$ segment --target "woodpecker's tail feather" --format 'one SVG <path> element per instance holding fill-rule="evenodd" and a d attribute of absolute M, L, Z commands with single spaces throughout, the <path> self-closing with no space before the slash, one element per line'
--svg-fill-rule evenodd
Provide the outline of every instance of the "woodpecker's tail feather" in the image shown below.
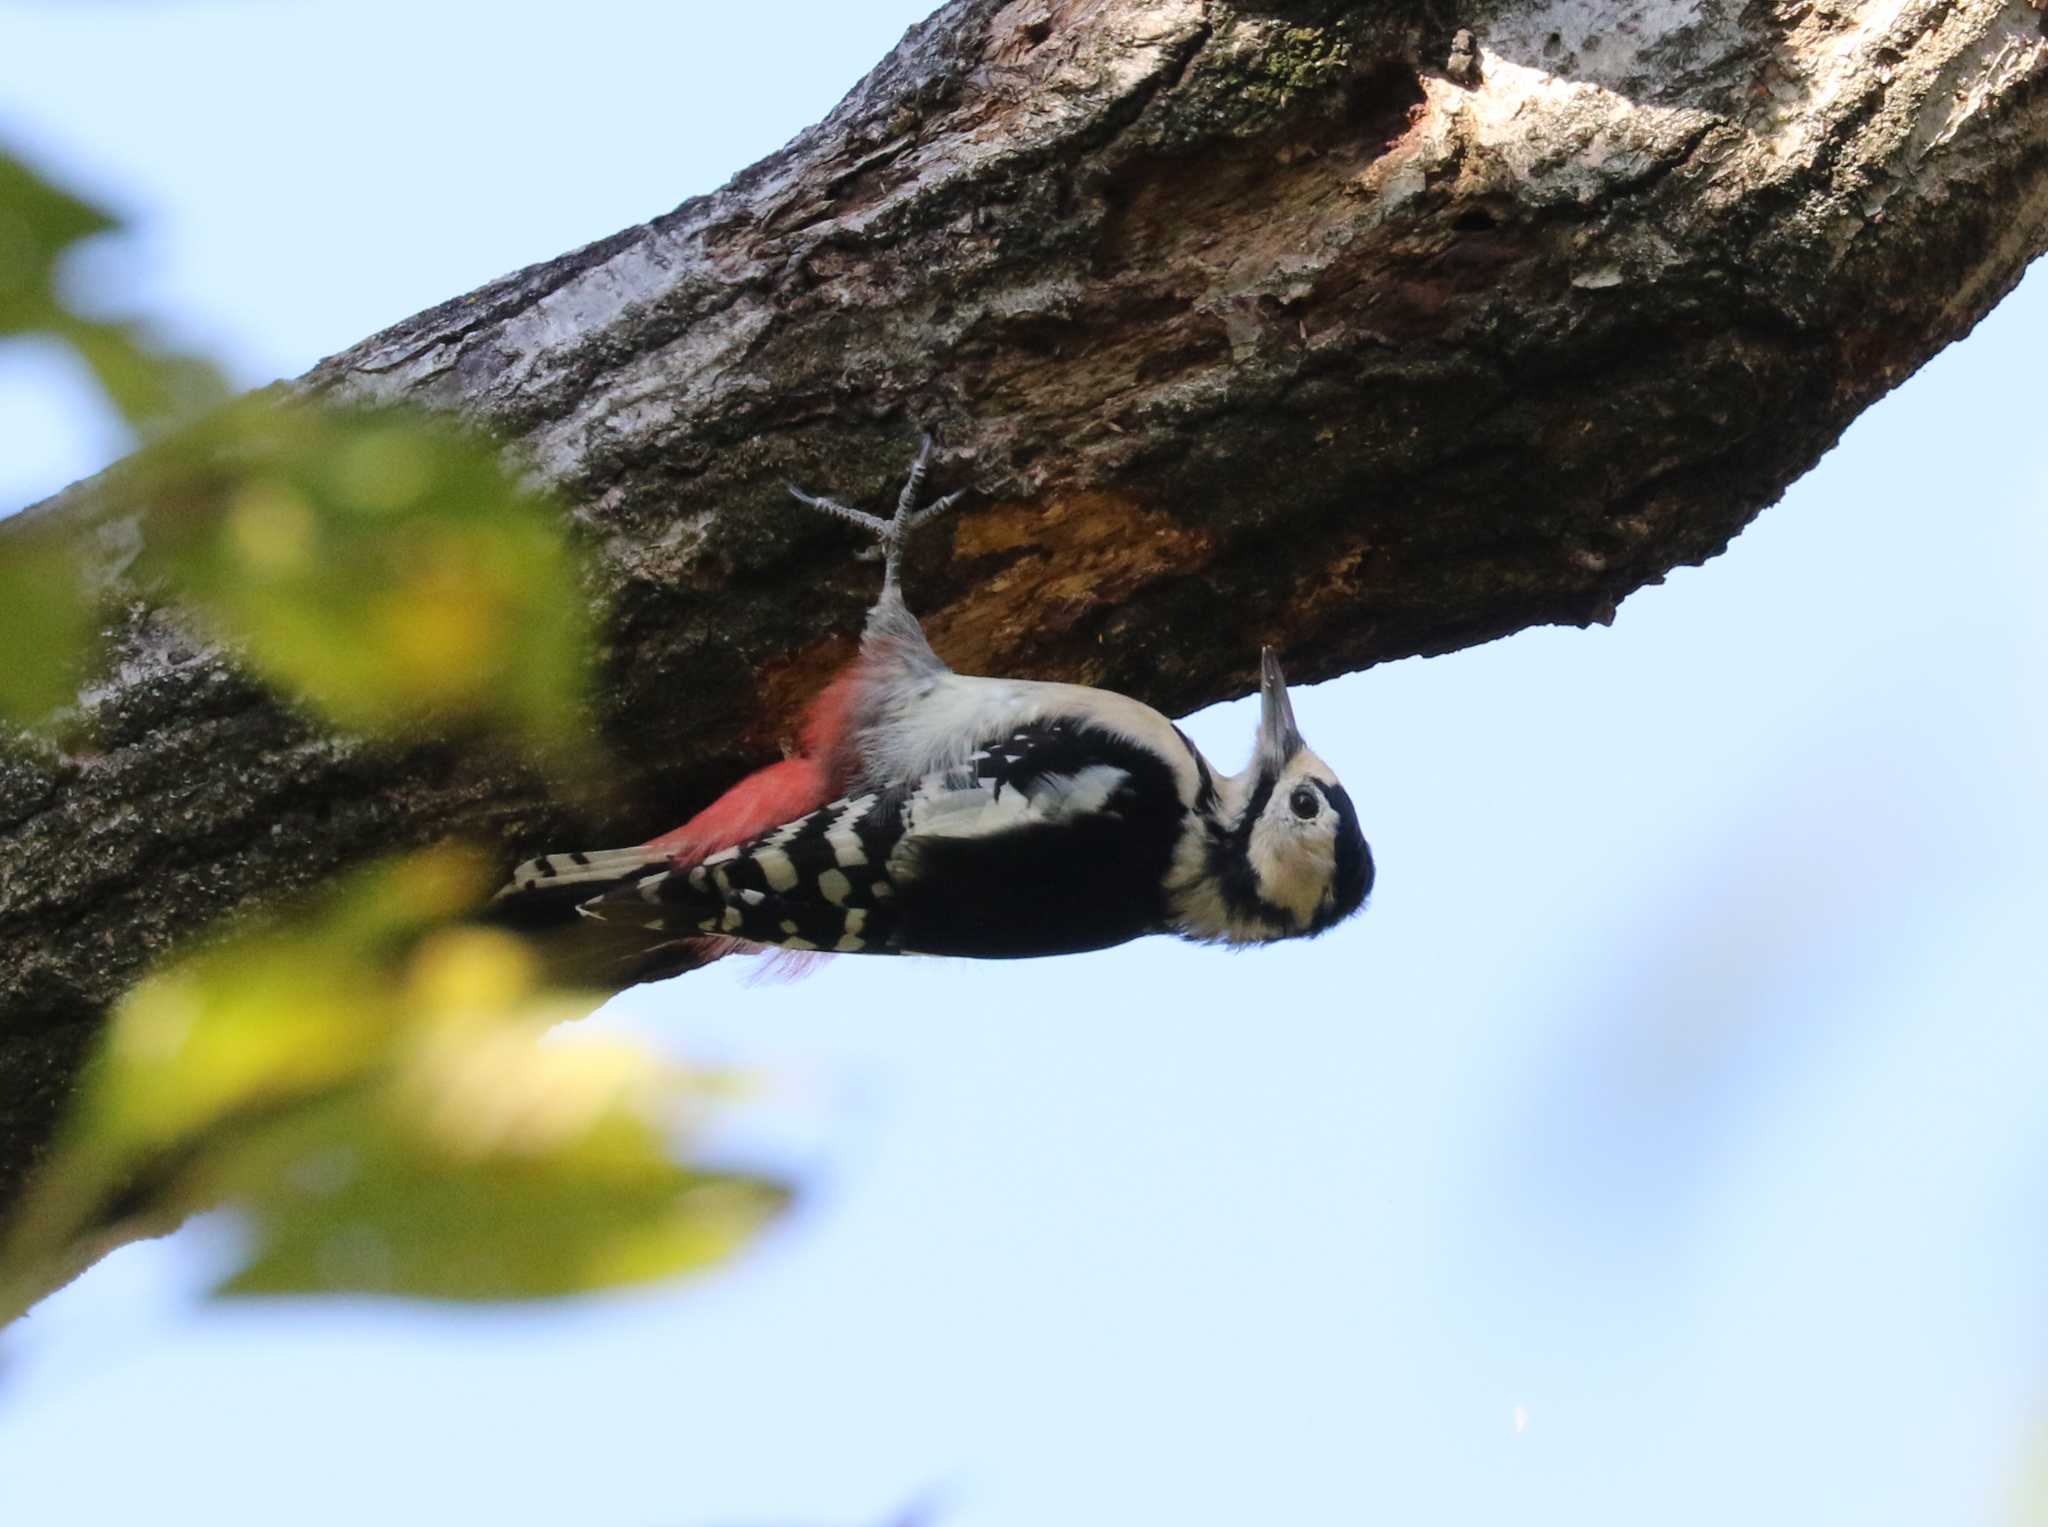
<path fill-rule="evenodd" d="M 640 923 L 596 916 L 585 905 L 611 892 L 625 891 L 650 870 L 667 869 L 678 863 L 674 846 L 644 845 L 636 848 L 548 854 L 520 864 L 481 915 L 485 923 L 517 931 L 534 942 L 556 980 L 611 989 L 671 978 L 735 954 L 764 956 L 748 978 L 750 984 L 800 979 L 829 956 L 774 948 L 723 936 L 652 937 Z"/>
<path fill-rule="evenodd" d="M 557 852 L 542 855 L 518 865 L 509 881 L 496 893 L 484 916 L 490 922 L 526 931 L 577 922 L 575 911 L 582 903 L 628 883 L 653 868 L 666 868 L 673 860 L 673 850 L 645 846 L 609 850 Z"/>
<path fill-rule="evenodd" d="M 613 883 L 650 866 L 666 864 L 673 856 L 671 850 L 640 846 L 605 850 L 560 852 L 542 855 L 516 866 L 510 882 L 497 893 L 498 901 L 520 893 L 590 883 Z"/>

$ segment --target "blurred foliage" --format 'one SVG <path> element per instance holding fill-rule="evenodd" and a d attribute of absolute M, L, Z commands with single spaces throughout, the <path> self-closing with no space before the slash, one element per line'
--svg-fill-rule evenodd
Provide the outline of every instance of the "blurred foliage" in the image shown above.
<path fill-rule="evenodd" d="M 50 184 L 13 156 L 0 151 L 0 338 L 42 334 L 64 343 L 86 363 L 112 403 L 131 425 L 146 431 L 175 421 L 227 393 L 217 369 L 195 358 L 171 353 L 153 345 L 138 326 L 95 318 L 82 311 L 64 291 L 63 265 L 79 244 L 119 227 L 111 215 Z"/>
<path fill-rule="evenodd" d="M 225 394 L 218 376 L 201 363 L 154 349 L 134 326 L 97 320 L 78 310 L 64 292 L 63 265 L 80 244 L 117 228 L 110 215 L 49 183 L 12 156 L 0 151 L 0 339 L 43 335 L 66 345 L 86 363 L 112 403 L 132 427 L 149 430 Z M 86 659 L 93 625 L 86 588 L 63 540 L 53 531 L 30 536 L 17 530 L 0 570 L 0 632 L 10 659 L 0 666 L 0 721 L 26 724 L 44 717 L 76 691 L 75 672 Z"/>
<path fill-rule="evenodd" d="M 26 726 L 46 718 L 74 697 L 95 630 L 81 567 L 77 564 L 68 540 L 50 528 L 38 526 L 27 530 L 16 526 L 0 545 L 0 644 L 8 655 L 0 665 L 0 722 Z"/>
<path fill-rule="evenodd" d="M 133 484 L 150 509 L 137 576 L 161 580 L 282 689 L 352 729 L 472 724 L 510 731 L 530 751 L 557 752 L 576 734 L 590 649 L 586 594 L 554 504 L 519 485 L 488 443 L 426 415 L 392 411 L 340 411 L 258 396 L 224 408 L 150 453 Z"/>
<path fill-rule="evenodd" d="M 132 574 L 203 617 L 285 693 L 354 729 L 479 725 L 512 732 L 525 747 L 559 756 L 576 725 L 588 655 L 586 604 L 556 506 L 519 484 L 489 443 L 417 412 L 318 409 L 277 390 L 222 406 L 219 377 L 203 364 L 151 348 L 134 327 L 88 319 L 64 296 L 63 261 L 81 242 L 116 230 L 115 221 L 0 153 L 0 337 L 41 332 L 78 351 L 126 419 L 141 428 L 181 423 L 123 475 L 122 496 L 144 506 L 142 554 Z M 40 723 L 74 694 L 94 628 L 88 583 L 56 528 L 11 541 L 0 577 L 0 634 L 23 659 L 0 674 L 0 720 Z"/>
<path fill-rule="evenodd" d="M 0 1286 L 34 1287 L 39 1272 L 114 1216 L 169 1222 L 220 1204 L 240 1210 L 251 1231 L 245 1262 L 222 1284 L 223 1293 L 370 1292 L 473 1299 L 536 1297 L 653 1279 L 714 1264 L 741 1245 L 785 1203 L 785 1190 L 766 1179 L 694 1168 L 671 1159 L 670 1132 L 704 1116 L 726 1089 L 718 1080 L 682 1073 L 622 1044 L 543 1034 L 596 1001 L 545 988 L 530 952 L 512 935 L 449 921 L 473 906 L 489 878 L 482 862 L 444 848 L 368 869 L 313 905 L 238 934 L 145 980 L 119 1006 L 68 1134 L 0 1262 Z"/>
<path fill-rule="evenodd" d="M 469 923 L 493 881 L 486 858 L 445 847 L 359 871 L 321 897 L 237 930 L 148 977 L 118 1005 L 63 1138 L 0 1248 L 0 1320 L 21 1310 L 107 1242 L 218 1205 L 236 1209 L 249 1231 L 245 1260 L 222 1284 L 223 1293 L 348 1291 L 469 1299 L 539 1297 L 656 1278 L 717 1263 L 781 1209 L 782 1185 L 677 1159 L 723 1087 L 620 1045 L 544 1033 L 596 999 L 547 987 L 529 950 L 511 935 Z M 0 723 L 52 728 L 94 667 L 100 587 L 167 602 L 207 625 L 286 698 L 370 736 L 504 739 L 528 757 L 564 766 L 580 736 L 591 636 L 581 570 L 556 505 L 520 485 L 488 442 L 418 413 L 321 409 L 276 390 L 188 417 L 102 486 L 94 523 L 132 517 L 134 555 L 113 571 L 95 566 L 76 515 L 0 526 Z M 76 348 L 132 423 L 158 425 L 203 396 L 192 362 L 151 351 L 131 330 L 81 317 L 62 298 L 60 268 L 69 249 L 113 222 L 0 155 L 0 336 L 40 331 Z"/>

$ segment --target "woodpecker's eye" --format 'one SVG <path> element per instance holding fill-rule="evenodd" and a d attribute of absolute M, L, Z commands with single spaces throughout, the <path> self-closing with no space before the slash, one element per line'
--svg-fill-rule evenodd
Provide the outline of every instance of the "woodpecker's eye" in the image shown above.
<path fill-rule="evenodd" d="M 1290 798 L 1290 807 L 1295 816 L 1305 820 L 1315 818 L 1320 813 L 1320 801 L 1315 791 L 1306 785 L 1296 786 Z"/>

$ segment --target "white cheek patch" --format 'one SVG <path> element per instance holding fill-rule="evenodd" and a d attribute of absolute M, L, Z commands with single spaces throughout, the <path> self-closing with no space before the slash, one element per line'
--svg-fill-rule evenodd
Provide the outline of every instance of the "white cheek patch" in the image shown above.
<path fill-rule="evenodd" d="M 1247 851 L 1262 895 L 1268 901 L 1287 912 L 1299 928 L 1307 928 L 1328 895 L 1335 878 L 1334 834 L 1324 829 L 1325 817 L 1334 822 L 1335 814 L 1327 811 L 1315 819 L 1260 820 L 1253 829 Z"/>

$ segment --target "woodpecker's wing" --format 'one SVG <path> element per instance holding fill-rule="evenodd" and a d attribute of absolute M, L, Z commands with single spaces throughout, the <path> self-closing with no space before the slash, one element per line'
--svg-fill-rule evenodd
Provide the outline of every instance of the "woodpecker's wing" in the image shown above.
<path fill-rule="evenodd" d="M 787 948 L 846 952 L 1028 955 L 1102 946 L 1157 929 L 1163 919 L 1159 888 L 1184 814 L 1169 768 L 1143 749 L 1096 726 L 1056 721 L 1032 724 L 978 748 L 959 766 L 927 775 L 909 787 L 845 797 L 693 866 L 647 874 L 585 903 L 582 911 L 603 920 L 633 923 L 664 936 L 718 935 Z"/>
<path fill-rule="evenodd" d="M 893 925 L 885 904 L 895 891 L 887 870 L 888 853 L 896 838 L 880 795 L 873 793 L 835 801 L 744 843 L 719 851 L 695 865 L 652 872 L 586 902 L 581 909 L 589 917 L 638 926 L 665 937 L 718 936 L 793 949 L 885 950 Z"/>

